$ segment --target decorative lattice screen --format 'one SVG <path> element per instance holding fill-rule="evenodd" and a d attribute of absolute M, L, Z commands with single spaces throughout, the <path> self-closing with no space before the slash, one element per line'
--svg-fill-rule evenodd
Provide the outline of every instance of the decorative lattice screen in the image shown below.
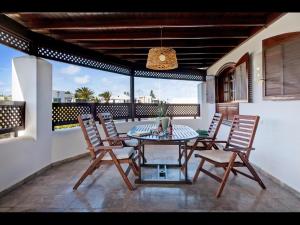
<path fill-rule="evenodd" d="M 4 133 L 13 132 L 20 130 L 25 129 L 25 102 L 1 102 L 0 105 L 0 134 Z"/>

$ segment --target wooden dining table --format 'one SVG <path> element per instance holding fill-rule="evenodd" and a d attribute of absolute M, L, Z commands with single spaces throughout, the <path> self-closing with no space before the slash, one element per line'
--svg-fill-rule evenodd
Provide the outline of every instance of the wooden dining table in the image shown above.
<path fill-rule="evenodd" d="M 154 123 L 148 123 L 150 124 L 138 125 L 129 130 L 127 136 L 138 140 L 138 162 L 140 169 L 139 177 L 134 181 L 138 184 L 190 184 L 192 183 L 188 176 L 187 153 L 186 148 L 188 142 L 194 139 L 198 139 L 198 133 L 191 128 L 185 125 L 173 125 L 173 131 L 171 136 L 165 132 L 160 134 L 159 135 L 153 132 L 158 126 Z M 178 145 L 178 159 L 177 163 L 169 163 L 161 161 L 157 163 L 146 162 L 144 156 L 145 149 L 145 145 Z M 181 158 L 181 152 L 182 146 L 184 149 L 184 167 L 182 167 Z M 151 176 L 149 176 L 149 172 L 144 171 L 150 168 L 152 172 Z"/>

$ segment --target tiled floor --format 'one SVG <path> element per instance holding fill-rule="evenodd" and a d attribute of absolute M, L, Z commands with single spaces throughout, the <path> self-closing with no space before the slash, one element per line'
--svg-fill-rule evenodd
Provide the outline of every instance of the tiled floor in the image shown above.
<path fill-rule="evenodd" d="M 262 190 L 257 183 L 241 175 L 235 176 L 231 174 L 220 199 L 214 198 L 219 184 L 208 176 L 201 174 L 195 184 L 191 185 L 138 185 L 136 191 L 129 191 L 125 185 L 114 165 L 104 165 L 93 174 L 86 179 L 76 191 L 71 190 L 73 186 L 81 174 L 89 164 L 89 157 L 80 159 L 50 169 L 4 196 L 0 200 L 0 212 L 40 211 L 45 212 L 97 212 L 101 211 L 136 212 L 153 211 L 157 212 L 172 211 L 188 211 L 192 212 L 199 211 L 294 211 L 300 211 L 300 197 L 279 185 L 261 174 L 261 177 L 268 189 Z M 161 147 L 152 151 L 147 150 L 146 155 L 148 160 L 155 158 L 161 160 L 167 159 L 176 161 L 176 150 Z M 192 157 L 189 166 L 189 175 L 193 176 L 198 160 Z M 223 173 L 223 170 L 211 168 L 212 171 Z M 131 173 L 129 178 L 133 181 L 135 176 Z"/>

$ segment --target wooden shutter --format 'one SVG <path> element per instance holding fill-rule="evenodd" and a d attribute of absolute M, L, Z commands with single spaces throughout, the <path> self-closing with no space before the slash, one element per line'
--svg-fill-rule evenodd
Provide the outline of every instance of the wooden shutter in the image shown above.
<path fill-rule="evenodd" d="M 284 76 L 283 79 L 283 83 L 284 95 L 293 95 L 300 94 L 300 38 L 293 40 L 283 44 L 283 72 Z"/>
<path fill-rule="evenodd" d="M 213 75 L 212 77 L 206 80 L 206 102 L 209 103 L 215 103 L 215 78 Z"/>
<path fill-rule="evenodd" d="M 279 35 L 263 40 L 263 51 L 264 81 L 264 99 L 279 99 L 283 100 L 294 99 L 300 99 L 300 32 L 293 32 Z"/>
<path fill-rule="evenodd" d="M 239 114 L 239 103 L 217 103 L 216 106 L 216 112 L 224 114 L 223 115 L 223 123 L 226 124 L 230 124 L 234 116 Z"/>
<path fill-rule="evenodd" d="M 275 46 L 265 51 L 265 69 L 266 73 L 265 78 L 267 82 L 265 84 L 266 88 L 265 95 L 268 96 L 272 96 L 279 95 L 283 94 L 283 68 L 282 51 L 282 47 L 280 46 Z"/>
<path fill-rule="evenodd" d="M 234 99 L 235 101 L 244 102 L 249 102 L 249 79 L 251 79 L 249 71 L 249 55 L 247 52 L 246 54 L 242 56 L 235 66 L 234 83 L 234 88 L 233 88 L 235 92 L 234 95 Z"/>

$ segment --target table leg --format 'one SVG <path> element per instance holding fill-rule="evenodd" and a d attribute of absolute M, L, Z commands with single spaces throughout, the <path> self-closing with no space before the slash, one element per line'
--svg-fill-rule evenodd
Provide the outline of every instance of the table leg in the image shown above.
<path fill-rule="evenodd" d="M 144 155 L 145 150 L 145 146 L 143 144 L 142 147 L 142 163 L 144 166 L 145 162 L 147 162 L 145 158 L 145 153 Z"/>
<path fill-rule="evenodd" d="M 179 154 L 178 160 L 179 162 L 179 166 L 182 166 L 181 160 L 182 156 L 181 151 L 181 144 L 179 144 L 178 154 Z"/>
<path fill-rule="evenodd" d="M 187 154 L 187 142 L 184 142 L 184 151 L 185 157 L 184 155 L 185 161 L 184 163 L 185 167 L 185 181 L 188 182 L 188 167 L 187 163 L 188 165 Z"/>
<path fill-rule="evenodd" d="M 139 174 L 139 182 L 141 182 L 142 178 L 142 170 L 141 159 L 142 155 L 141 152 L 141 148 L 142 144 L 140 139 L 138 142 L 139 146 L 138 144 L 138 154 L 139 168 L 140 169 Z"/>

